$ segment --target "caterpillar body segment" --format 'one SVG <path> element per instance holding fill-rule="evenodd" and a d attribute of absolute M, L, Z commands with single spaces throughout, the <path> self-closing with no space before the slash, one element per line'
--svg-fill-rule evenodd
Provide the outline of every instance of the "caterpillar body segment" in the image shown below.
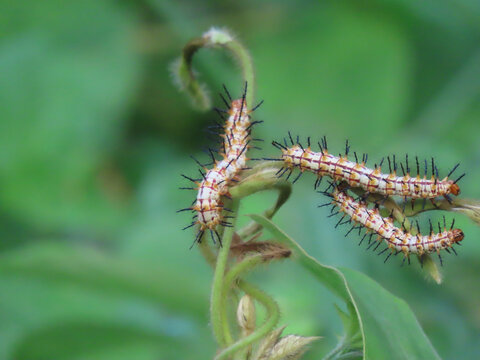
<path fill-rule="evenodd" d="M 221 154 L 223 159 L 215 162 L 214 167 L 207 171 L 203 179 L 199 184 L 197 198 L 196 202 L 192 209 L 198 213 L 197 223 L 200 225 L 200 230 L 203 231 L 208 229 L 215 230 L 217 226 L 224 224 L 222 216 L 223 204 L 221 198 L 223 196 L 228 196 L 228 190 L 233 180 L 235 180 L 243 168 L 245 168 L 247 159 L 246 155 L 246 151 L 248 147 L 250 134 L 248 128 L 251 124 L 249 112 L 245 100 L 245 96 L 241 99 L 233 100 L 231 108 L 228 112 L 229 116 L 226 120 L 223 135 L 225 152 Z"/>
<path fill-rule="evenodd" d="M 395 226 L 391 217 L 383 218 L 380 214 L 378 208 L 368 209 L 366 202 L 361 200 L 356 201 L 346 193 L 336 188 L 331 195 L 334 203 L 344 215 L 348 216 L 351 220 L 377 235 L 379 240 L 384 240 L 388 247 L 393 252 L 401 252 L 406 256 L 413 254 L 422 255 L 426 253 L 438 253 L 442 250 L 451 248 L 456 244 L 463 240 L 464 235 L 461 229 L 447 229 L 445 225 L 442 232 L 434 233 L 432 229 L 429 235 L 424 235 L 418 234 L 414 235 Z"/>
<path fill-rule="evenodd" d="M 310 147 L 304 148 L 297 143 L 289 147 L 281 145 L 283 166 L 289 170 L 297 169 L 302 172 L 307 171 L 316 174 L 318 178 L 326 176 L 330 177 L 335 181 L 345 181 L 352 187 L 359 187 L 370 193 L 377 193 L 386 196 L 400 196 L 415 199 L 432 199 L 439 196 L 458 195 L 461 191 L 456 181 L 450 180 L 446 177 L 440 180 L 432 174 L 431 178 L 427 178 L 426 174 L 421 178 L 419 174 L 415 177 L 409 175 L 409 167 L 403 176 L 397 176 L 396 165 L 391 173 L 387 174 L 381 172 L 381 166 L 372 169 L 367 167 L 364 161 L 360 162 L 348 160 L 347 156 L 336 156 L 329 153 L 324 146 L 319 153 L 312 151 Z"/>

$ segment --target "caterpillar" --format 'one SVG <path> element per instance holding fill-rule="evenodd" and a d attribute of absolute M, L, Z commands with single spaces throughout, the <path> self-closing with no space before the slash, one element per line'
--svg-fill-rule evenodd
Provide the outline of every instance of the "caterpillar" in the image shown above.
<path fill-rule="evenodd" d="M 457 183 L 465 174 L 462 175 L 454 181 L 447 178 L 456 170 L 459 164 L 454 167 L 445 178 L 439 180 L 438 170 L 432 157 L 432 173 L 431 178 L 427 178 L 428 165 L 425 159 L 425 172 L 423 178 L 420 177 L 420 164 L 416 156 L 417 177 L 410 176 L 410 169 L 408 161 L 408 155 L 406 155 L 406 171 L 401 162 L 403 176 L 397 176 L 397 164 L 395 156 L 393 156 L 393 172 L 392 163 L 389 156 L 387 157 L 390 170 L 390 174 L 381 173 L 382 160 L 379 166 L 375 165 L 374 169 L 368 168 L 366 164 L 368 156 L 364 154 L 361 164 L 355 152 L 355 162 L 348 160 L 349 145 L 347 139 L 345 155 L 336 156 L 328 153 L 326 137 L 322 138 L 322 144 L 318 143 L 321 152 L 315 152 L 311 150 L 310 138 L 308 138 L 308 147 L 304 148 L 297 139 L 296 143 L 289 132 L 290 141 L 292 146 L 288 147 L 286 139 L 283 144 L 273 141 L 273 145 L 283 152 L 281 159 L 269 159 L 283 162 L 283 166 L 279 172 L 279 176 L 290 170 L 288 178 L 296 167 L 301 171 L 294 181 L 295 182 L 305 170 L 317 174 L 316 189 L 323 176 L 328 176 L 337 181 L 345 181 L 352 187 L 360 187 L 368 193 L 377 193 L 385 196 L 396 195 L 416 199 L 420 198 L 427 199 L 432 199 L 439 196 L 443 196 L 450 202 L 449 194 L 456 195 L 460 194 L 460 188 Z"/>
<path fill-rule="evenodd" d="M 219 124 L 214 128 L 223 129 L 224 133 L 220 135 L 222 145 L 219 153 L 222 158 L 219 162 L 215 157 L 211 148 L 209 151 L 212 161 L 213 168 L 208 169 L 194 158 L 198 165 L 202 167 L 205 173 L 199 169 L 202 179 L 193 179 L 184 175 L 181 176 L 197 184 L 197 188 L 182 188 L 184 189 L 197 190 L 197 196 L 192 206 L 178 211 L 191 211 L 195 212 L 192 223 L 183 229 L 189 228 L 198 224 L 199 228 L 194 243 L 200 241 L 205 231 L 209 231 L 214 242 L 216 237 L 221 245 L 221 239 L 217 229 L 218 225 L 226 227 L 232 226 L 227 220 L 229 216 L 223 215 L 223 211 L 229 211 L 222 202 L 222 196 L 229 197 L 229 188 L 233 182 L 238 182 L 238 177 L 242 170 L 246 170 L 246 152 L 250 145 L 250 137 L 252 126 L 262 121 L 251 121 L 250 113 L 257 109 L 262 104 L 260 103 L 251 110 L 248 110 L 246 101 L 247 83 L 241 99 L 232 100 L 230 94 L 225 86 L 223 86 L 231 104 L 220 94 L 222 99 L 229 108 L 228 110 L 215 109 L 225 121 L 224 127 Z M 228 118 L 224 118 L 222 114 L 227 114 Z"/>
<path fill-rule="evenodd" d="M 360 242 L 361 243 L 369 231 L 372 232 L 370 236 L 377 233 L 378 247 L 383 238 L 388 246 L 380 254 L 389 249 L 391 250 L 384 262 L 393 254 L 395 255 L 402 251 L 406 258 L 411 254 L 423 255 L 423 254 L 436 252 L 439 256 L 441 262 L 440 250 L 446 250 L 448 253 L 450 248 L 456 255 L 456 252 L 453 246 L 463 240 L 464 234 L 461 229 L 453 228 L 454 220 L 448 231 L 444 220 L 443 231 L 438 223 L 439 233 L 434 233 L 431 221 L 429 235 L 421 235 L 419 230 L 418 234 L 414 235 L 394 225 L 392 217 L 383 218 L 376 207 L 372 209 L 368 209 L 366 202 L 362 200 L 356 201 L 344 191 L 340 190 L 336 187 L 332 193 L 324 193 L 328 196 L 332 198 L 332 202 L 339 210 L 343 214 L 342 218 L 337 224 L 341 223 L 344 217 L 348 215 L 349 219 L 345 222 L 352 222 L 359 224 L 359 228 L 366 228 L 367 232 Z M 356 227 L 354 226 L 350 231 Z"/>

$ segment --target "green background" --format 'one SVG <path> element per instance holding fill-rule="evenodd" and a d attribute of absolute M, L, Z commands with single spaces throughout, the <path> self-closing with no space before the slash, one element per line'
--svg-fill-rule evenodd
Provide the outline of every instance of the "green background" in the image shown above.
<path fill-rule="evenodd" d="M 173 86 L 169 67 L 187 41 L 214 26 L 227 27 L 250 49 L 257 73 L 257 98 L 266 102 L 254 115 L 265 122 L 255 128 L 255 137 L 266 139 L 263 152 L 253 150 L 250 156 L 274 156 L 278 154 L 269 143 L 286 135 L 287 131 L 317 139 L 326 134 L 333 153 L 343 152 L 346 137 L 358 153 L 368 152 L 371 164 L 390 154 L 435 157 L 442 177 L 458 161 L 467 175 L 461 183 L 463 197 L 480 199 L 476 178 L 480 179 L 480 5 L 477 0 L 377 1 L 158 1 L 0 1 L 0 359 L 208 359 L 216 350 L 208 322 L 208 303 L 212 272 L 195 249 L 189 250 L 194 232 L 180 230 L 190 219 L 174 210 L 188 206 L 195 194 L 176 190 L 187 185 L 179 173 L 196 176 L 196 167 L 189 154 L 207 160 L 201 149 L 212 145 L 204 131 L 216 115 L 193 111 L 187 98 Z M 357 269 L 381 284 L 384 288 L 407 301 L 442 359 L 471 359 L 480 357 L 480 289 L 477 278 L 480 267 L 480 231 L 468 218 L 457 216 L 456 222 L 466 235 L 458 257 L 445 256 L 444 282 L 440 287 L 424 276 L 417 263 L 401 268 L 398 257 L 384 265 L 381 258 L 356 246 L 357 238 L 334 229 L 335 219 L 326 219 L 327 209 L 315 207 L 324 200 L 312 192 L 314 177 L 306 175 L 294 187 L 292 196 L 274 220 L 321 263 Z M 333 305 L 341 302 L 290 260 L 262 268 L 251 278 L 279 302 L 287 333 L 325 337 L 313 345 L 308 358 L 317 358 L 333 347 L 343 328 Z M 202 49 L 193 62 L 201 78 L 216 95 L 224 82 L 237 97 L 241 91 L 240 73 L 226 54 Z M 243 202 L 243 213 L 260 212 L 272 203 L 275 194 L 259 194 Z M 440 219 L 441 213 L 430 213 L 419 220 Z M 214 105 L 222 106 L 217 96 Z"/>

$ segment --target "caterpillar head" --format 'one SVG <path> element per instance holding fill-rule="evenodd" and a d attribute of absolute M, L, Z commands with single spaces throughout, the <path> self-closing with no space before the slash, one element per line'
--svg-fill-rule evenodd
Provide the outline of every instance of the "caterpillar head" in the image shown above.
<path fill-rule="evenodd" d="M 464 237 L 464 234 L 462 230 L 458 229 L 453 229 L 452 232 L 452 242 L 455 243 L 462 241 Z"/>
<path fill-rule="evenodd" d="M 458 185 L 458 184 L 452 182 L 450 186 L 450 193 L 454 195 L 456 195 L 460 194 L 460 189 Z"/>

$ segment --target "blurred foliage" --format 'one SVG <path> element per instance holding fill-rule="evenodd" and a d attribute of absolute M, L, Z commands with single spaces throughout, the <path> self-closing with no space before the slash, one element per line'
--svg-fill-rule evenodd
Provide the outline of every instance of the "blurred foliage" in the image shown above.
<path fill-rule="evenodd" d="M 439 1 L 392 0 L 388 1 L 268 1 L 264 2 L 178 1 L 31 1 L 0 1 L 0 144 L 0 251 L 0 359 L 132 359 L 210 358 L 215 347 L 207 321 L 211 271 L 196 250 L 188 251 L 193 233 L 179 231 L 188 220 L 173 211 L 191 203 L 193 195 L 175 190 L 184 185 L 178 173 L 195 174 L 196 166 L 187 155 L 205 156 L 199 150 L 211 143 L 203 129 L 210 123 L 214 114 L 193 112 L 187 99 L 174 89 L 168 68 L 186 41 L 214 25 L 230 27 L 249 48 L 256 66 L 258 96 L 266 101 L 256 114 L 264 123 L 256 128 L 256 137 L 267 139 L 263 155 L 275 154 L 267 142 L 284 136 L 287 130 L 314 137 L 328 135 L 330 147 L 340 152 L 347 137 L 357 152 L 368 152 L 373 162 L 390 153 L 435 156 L 442 175 L 459 160 L 468 175 L 462 182 L 462 196 L 480 199 L 476 178 L 480 178 L 480 7 L 477 0 Z M 274 219 L 311 254 L 326 264 L 357 269 L 409 304 L 441 358 L 468 359 L 480 357 L 480 288 L 476 274 L 480 266 L 480 230 L 464 216 L 456 220 L 467 236 L 458 258 L 447 257 L 442 286 L 424 280 L 416 265 L 401 268 L 394 262 L 386 264 L 339 234 L 316 203 L 322 201 L 312 195 L 313 180 L 306 175 L 294 188 L 294 195 Z M 289 333 L 326 337 L 313 345 L 306 358 L 316 358 L 332 349 L 343 327 L 333 305 L 339 301 L 289 261 L 256 273 L 256 281 L 279 301 Z M 240 74 L 227 56 L 207 51 L 198 54 L 194 66 L 214 94 L 224 82 L 237 96 L 241 89 Z M 273 199 L 268 193 L 245 201 L 243 213 L 262 212 Z"/>

